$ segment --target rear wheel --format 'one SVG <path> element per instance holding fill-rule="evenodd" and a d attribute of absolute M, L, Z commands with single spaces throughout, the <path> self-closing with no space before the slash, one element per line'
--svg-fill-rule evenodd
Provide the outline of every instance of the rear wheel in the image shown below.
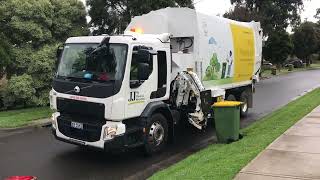
<path fill-rule="evenodd" d="M 165 118 L 162 114 L 154 114 L 151 118 L 151 119 L 148 123 L 146 131 L 146 135 L 145 150 L 146 154 L 151 155 L 157 152 L 159 152 L 163 150 L 167 143 L 168 137 L 168 126 L 167 122 Z"/>
<path fill-rule="evenodd" d="M 227 96 L 227 100 L 230 101 L 236 101 L 236 97 L 232 94 L 230 94 Z"/>
<path fill-rule="evenodd" d="M 248 108 L 249 110 L 248 103 L 248 98 L 249 98 L 246 92 L 242 92 L 239 99 L 236 98 L 233 94 L 229 94 L 227 97 L 227 100 L 230 101 L 235 101 L 239 100 L 239 101 L 243 102 L 243 103 L 240 108 L 240 116 L 242 117 L 246 117 L 248 114 Z"/>
<path fill-rule="evenodd" d="M 240 109 L 240 113 L 241 117 L 246 117 L 248 114 L 248 108 L 249 110 L 248 105 L 248 101 L 249 97 L 245 91 L 241 93 L 240 100 L 243 104 L 241 105 Z"/>

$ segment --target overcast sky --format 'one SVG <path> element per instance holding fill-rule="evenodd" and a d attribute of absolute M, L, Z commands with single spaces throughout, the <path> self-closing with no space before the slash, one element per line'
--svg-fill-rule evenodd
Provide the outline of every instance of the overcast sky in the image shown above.
<path fill-rule="evenodd" d="M 221 15 L 223 14 L 231 8 L 230 0 L 194 0 L 195 6 L 197 11 L 207 14 L 212 15 Z M 304 3 L 304 10 L 301 15 L 302 20 L 306 19 L 306 17 L 309 21 L 313 21 L 316 22 L 316 19 L 313 17 L 316 13 L 316 9 L 319 8 L 320 8 L 320 0 L 305 0 Z M 80 0 L 84 2 L 86 1 L 84 0 Z"/>

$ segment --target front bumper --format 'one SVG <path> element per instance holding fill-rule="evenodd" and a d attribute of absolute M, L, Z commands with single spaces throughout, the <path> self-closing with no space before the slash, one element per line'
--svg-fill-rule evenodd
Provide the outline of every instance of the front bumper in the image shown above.
<path fill-rule="evenodd" d="M 100 138 L 97 141 L 91 142 L 86 141 L 82 139 L 71 137 L 69 137 L 59 130 L 59 123 L 57 123 L 59 115 L 55 115 L 53 119 L 52 133 L 56 139 L 65 142 L 73 144 L 93 147 L 106 150 L 116 149 L 120 149 L 134 147 L 138 146 L 143 145 L 144 139 L 143 129 L 138 126 L 126 125 L 121 122 L 113 122 L 107 121 L 101 128 Z M 111 126 L 117 126 L 118 130 L 116 134 L 112 137 L 107 137 L 105 136 L 105 132 L 104 130 Z"/>
<path fill-rule="evenodd" d="M 78 145 L 93 147 L 106 150 L 121 149 L 126 148 L 128 147 L 126 141 L 126 135 L 118 136 L 110 140 L 104 141 L 100 140 L 96 142 L 87 142 L 80 140 L 75 139 L 67 137 L 62 134 L 57 130 L 53 128 L 52 129 L 52 133 L 57 140 L 68 143 Z M 59 134 L 60 133 L 59 137 L 57 134 Z"/>

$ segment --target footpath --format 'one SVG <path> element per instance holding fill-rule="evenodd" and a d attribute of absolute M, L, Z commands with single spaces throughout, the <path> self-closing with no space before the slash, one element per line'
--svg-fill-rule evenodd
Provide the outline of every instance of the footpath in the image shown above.
<path fill-rule="evenodd" d="M 279 137 L 245 167 L 240 172 L 235 178 L 237 180 L 278 180 L 301 179 L 320 179 L 320 106 L 319 106 L 298 122 Z"/>

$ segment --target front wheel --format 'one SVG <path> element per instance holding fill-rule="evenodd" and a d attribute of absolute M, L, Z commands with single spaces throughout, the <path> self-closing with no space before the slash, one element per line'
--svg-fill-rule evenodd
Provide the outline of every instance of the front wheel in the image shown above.
<path fill-rule="evenodd" d="M 145 150 L 146 154 L 151 155 L 157 152 L 159 152 L 163 150 L 167 143 L 168 137 L 168 126 L 167 122 L 165 118 L 162 114 L 154 114 L 151 118 L 151 119 L 148 123 L 146 129 L 146 133 Z"/>

